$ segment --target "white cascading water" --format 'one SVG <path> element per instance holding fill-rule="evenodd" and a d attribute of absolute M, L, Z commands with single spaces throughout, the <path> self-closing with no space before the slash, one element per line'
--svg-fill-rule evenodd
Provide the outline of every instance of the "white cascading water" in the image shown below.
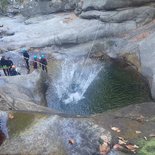
<path fill-rule="evenodd" d="M 86 91 L 92 82 L 96 77 L 100 71 L 103 67 L 100 62 L 95 60 L 87 59 L 87 61 L 84 61 L 84 58 L 83 58 L 79 60 L 71 59 L 65 59 L 62 63 L 60 68 L 58 77 L 55 79 L 53 79 L 53 84 L 55 93 L 60 101 L 65 104 L 73 103 L 77 103 L 80 100 L 84 98 L 84 95 Z"/>

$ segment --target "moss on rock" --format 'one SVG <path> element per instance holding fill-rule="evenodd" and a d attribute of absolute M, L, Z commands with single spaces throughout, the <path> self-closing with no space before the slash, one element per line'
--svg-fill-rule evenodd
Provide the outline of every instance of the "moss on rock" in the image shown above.
<path fill-rule="evenodd" d="M 17 112 L 19 113 L 14 113 L 14 119 L 10 120 L 9 120 L 8 124 L 9 132 L 11 133 L 9 133 L 11 137 L 15 135 L 20 133 L 22 131 L 31 126 L 32 122 L 33 124 L 35 119 L 39 119 L 43 117 L 44 117 L 44 115 L 33 113 L 35 114 L 29 113 L 23 113 Z"/>
<path fill-rule="evenodd" d="M 155 153 L 155 138 L 152 139 L 148 141 L 145 141 L 143 140 L 139 142 L 139 145 L 142 146 L 139 152 L 138 151 L 138 155 L 154 155 Z"/>
<path fill-rule="evenodd" d="M 2 13 L 6 11 L 8 5 L 8 1 L 6 0 L 1 0 L 0 3 L 0 12 L 2 12 Z"/>

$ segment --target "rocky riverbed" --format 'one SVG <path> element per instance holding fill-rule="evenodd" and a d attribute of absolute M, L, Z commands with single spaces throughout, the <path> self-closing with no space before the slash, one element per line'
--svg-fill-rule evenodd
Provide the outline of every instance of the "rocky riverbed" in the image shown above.
<path fill-rule="evenodd" d="M 33 1 L 29 0 L 17 1 L 8 0 L 7 4 L 0 2 L 0 54 L 11 55 L 15 63 L 23 74 L 21 76 L 11 77 L 0 77 L 0 110 L 7 111 L 13 110 L 15 118 L 8 123 L 9 128 L 9 138 L 4 142 L 0 148 L 0 153 L 5 154 L 47 154 L 58 155 L 63 154 L 76 155 L 99 154 L 99 145 L 98 140 L 101 135 L 108 137 L 111 144 L 116 137 L 123 137 L 132 143 L 139 145 L 139 150 L 141 155 L 153 152 L 149 151 L 145 144 L 155 132 L 154 121 L 154 114 L 155 106 L 154 102 L 144 103 L 106 112 L 99 114 L 90 116 L 86 118 L 61 114 L 57 111 L 52 110 L 46 107 L 46 99 L 44 98 L 48 76 L 39 72 L 33 72 L 27 76 L 22 61 L 18 61 L 17 57 L 21 57 L 21 48 L 25 47 L 33 53 L 43 53 L 52 59 L 58 59 L 64 56 L 91 56 L 96 58 L 107 57 L 111 59 L 123 59 L 131 65 L 135 67 L 148 81 L 153 99 L 155 98 L 155 65 L 154 61 L 155 55 L 154 46 L 155 32 L 155 4 L 154 0 L 98 0 L 94 1 L 88 0 L 60 0 L 42 1 L 44 0 Z M 119 133 L 112 131 L 110 127 L 118 127 L 121 131 Z M 67 142 L 71 139 L 75 139 L 75 145 L 71 145 Z M 111 150 L 111 154 L 116 154 L 120 155 L 124 153 Z M 144 139 L 143 146 L 138 142 Z M 22 127 L 18 125 L 23 123 L 19 118 L 24 120 Z M 155 144 L 151 142 L 152 149 Z"/>

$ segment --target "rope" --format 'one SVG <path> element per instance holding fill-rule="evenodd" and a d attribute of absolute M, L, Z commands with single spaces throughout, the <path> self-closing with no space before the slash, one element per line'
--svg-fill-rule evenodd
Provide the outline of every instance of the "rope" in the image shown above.
<path fill-rule="evenodd" d="M 86 61 L 89 57 L 93 47 L 96 39 L 97 39 L 98 31 L 99 31 L 99 27 L 100 23 L 99 25 L 100 22 L 98 20 L 98 25 L 95 36 L 94 37 L 93 41 L 87 56 L 84 62 L 84 66 L 86 62 Z"/>
<path fill-rule="evenodd" d="M 98 34 L 99 28 L 100 23 L 99 25 L 100 21 L 98 21 L 98 24 L 96 32 L 91 46 L 90 47 L 89 51 L 85 59 L 84 58 L 83 66 L 81 72 L 79 76 L 79 79 L 82 75 L 82 73 L 84 69 L 84 67 L 86 64 L 91 52 L 93 47 Z"/>

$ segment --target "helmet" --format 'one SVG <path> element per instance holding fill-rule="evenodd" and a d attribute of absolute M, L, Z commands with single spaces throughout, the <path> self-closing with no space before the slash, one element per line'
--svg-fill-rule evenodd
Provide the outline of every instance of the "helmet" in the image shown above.
<path fill-rule="evenodd" d="M 21 50 L 23 53 L 27 51 L 27 49 L 26 48 L 22 48 L 22 50 Z"/>
<path fill-rule="evenodd" d="M 37 55 L 34 55 L 34 59 L 37 59 Z"/>
<path fill-rule="evenodd" d="M 45 58 L 45 55 L 41 55 L 41 58 Z"/>
<path fill-rule="evenodd" d="M 15 64 L 14 66 L 13 64 L 12 68 L 16 68 Z"/>

